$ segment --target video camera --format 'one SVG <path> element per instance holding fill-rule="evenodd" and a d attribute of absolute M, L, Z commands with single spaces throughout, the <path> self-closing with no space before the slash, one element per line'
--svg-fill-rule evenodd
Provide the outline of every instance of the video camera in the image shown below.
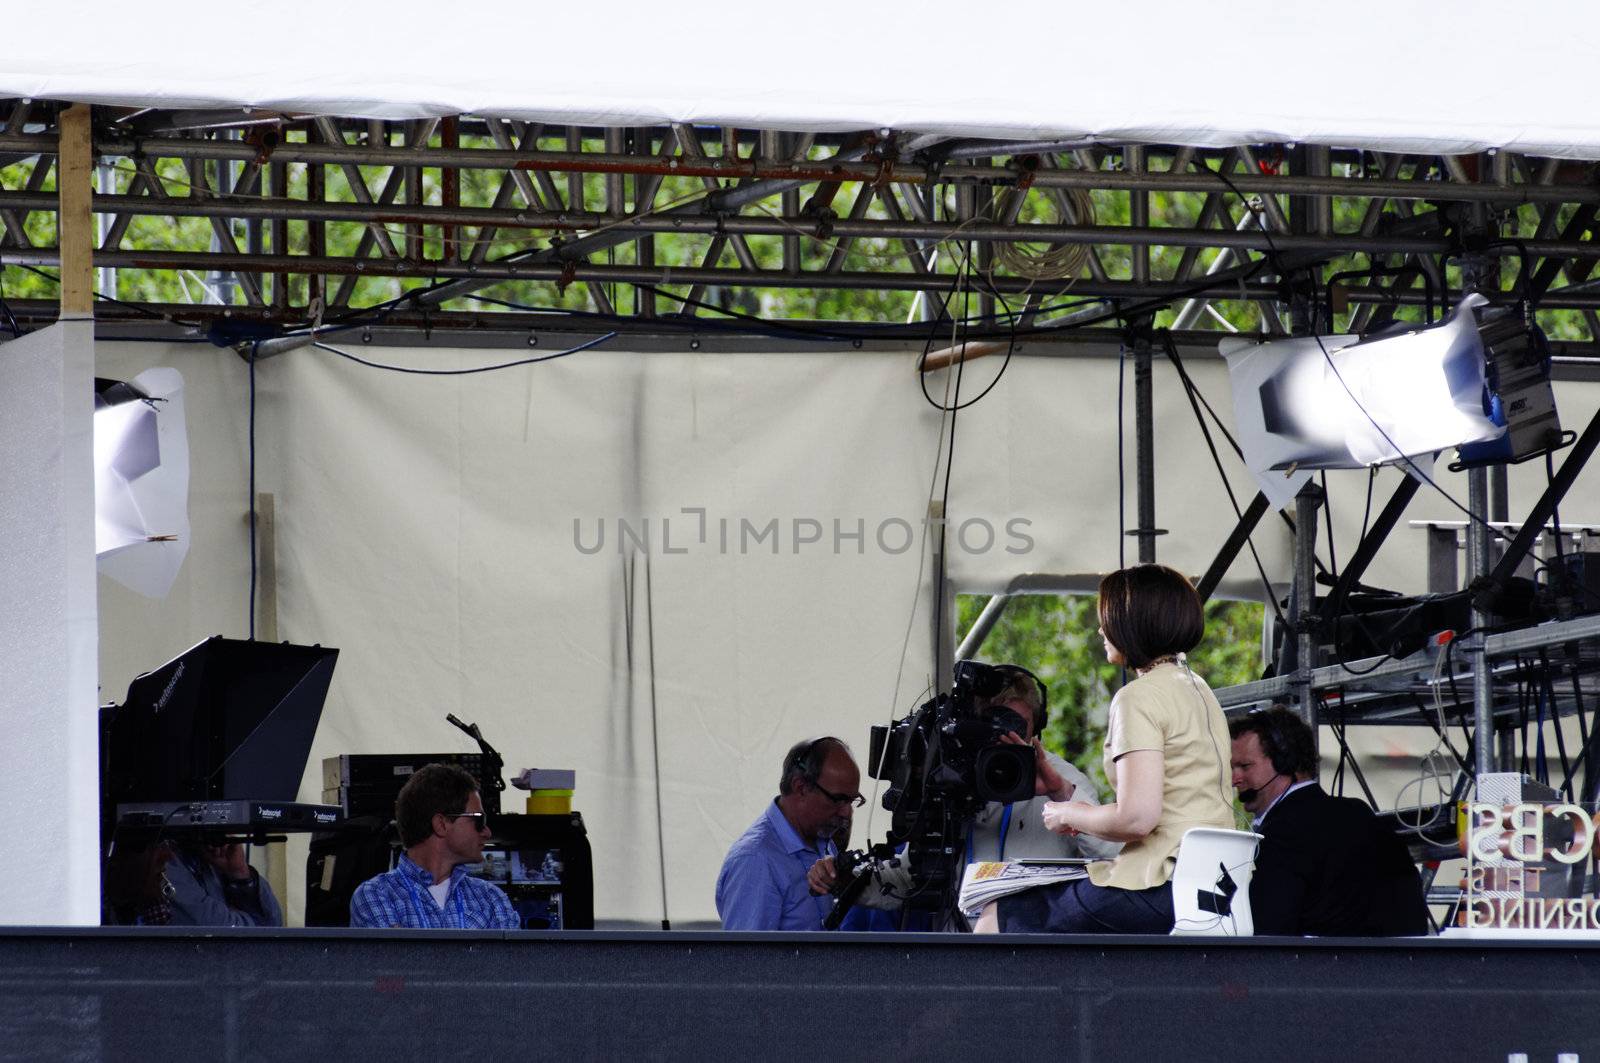
<path fill-rule="evenodd" d="M 872 727 L 869 768 L 872 777 L 890 782 L 882 804 L 899 819 L 919 814 L 925 797 L 938 795 L 973 813 L 990 801 L 1008 802 L 1032 798 L 1034 783 L 1034 754 L 1030 749 L 1001 742 L 1003 733 L 1026 733 L 1026 724 L 1013 709 L 988 703 L 1006 687 L 1009 678 L 1001 668 L 966 659 L 955 664 L 952 692 L 932 699 L 893 725 Z"/>
<path fill-rule="evenodd" d="M 1010 678 L 1004 669 L 967 659 L 955 665 L 952 691 L 924 703 L 916 711 L 890 725 L 871 728 L 869 775 L 889 783 L 882 806 L 892 813 L 888 849 L 904 843 L 917 888 L 905 899 L 907 907 L 953 914 L 962 862 L 962 834 L 972 818 L 989 802 L 1029 801 L 1035 794 L 1035 752 L 1030 746 L 1010 744 L 1001 739 L 1006 733 L 1027 734 L 1027 724 L 1017 712 L 991 701 L 1005 689 Z"/>

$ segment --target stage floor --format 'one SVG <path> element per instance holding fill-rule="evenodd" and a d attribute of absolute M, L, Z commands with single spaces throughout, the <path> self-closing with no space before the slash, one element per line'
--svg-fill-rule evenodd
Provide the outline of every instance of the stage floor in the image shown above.
<path fill-rule="evenodd" d="M 419 1058 L 516 1059 L 924 1060 L 1227 1060 L 1474 1059 L 1502 1061 L 1519 1051 L 1534 1063 L 1567 1051 L 1600 1061 L 1600 943 L 1426 939 L 1399 941 L 1193 938 L 564 932 L 473 933 L 445 931 L 87 929 L 0 929 L 0 1060 L 395 1060 Z"/>

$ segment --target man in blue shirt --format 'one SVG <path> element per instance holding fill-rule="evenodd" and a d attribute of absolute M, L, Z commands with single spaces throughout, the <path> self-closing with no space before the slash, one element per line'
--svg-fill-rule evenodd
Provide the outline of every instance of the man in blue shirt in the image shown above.
<path fill-rule="evenodd" d="M 178 848 L 165 871 L 171 890 L 168 902 L 172 910 L 172 925 L 281 927 L 284 923 L 281 907 L 269 885 L 247 862 L 243 844 L 231 843 Z"/>
<path fill-rule="evenodd" d="M 779 794 L 762 815 L 732 846 L 722 866 L 716 889 L 716 903 L 724 930 L 819 930 L 833 903 L 832 898 L 812 894 L 806 874 L 816 861 L 837 854 L 835 839 L 847 844 L 853 811 L 866 801 L 859 792 L 860 774 L 847 746 L 838 738 L 824 737 L 796 744 L 784 758 Z"/>
<path fill-rule="evenodd" d="M 396 820 L 405 850 L 395 868 L 360 885 L 351 899 L 351 927 L 491 929 L 517 929 L 521 924 L 506 894 L 491 883 L 469 876 L 467 866 L 481 861 L 484 843 L 490 832 L 475 779 L 455 766 L 431 764 L 415 772 L 401 790 L 396 803 Z"/>
<path fill-rule="evenodd" d="M 284 922 L 281 907 L 269 884 L 247 862 L 244 846 L 236 842 L 213 843 L 192 839 L 181 842 L 165 841 L 112 858 L 107 896 L 115 921 L 145 925 L 281 927 Z"/>

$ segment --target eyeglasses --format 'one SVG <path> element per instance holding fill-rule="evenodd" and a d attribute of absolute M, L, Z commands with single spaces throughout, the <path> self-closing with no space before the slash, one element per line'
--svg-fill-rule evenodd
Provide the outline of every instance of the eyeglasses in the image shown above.
<path fill-rule="evenodd" d="M 486 812 L 463 812 L 461 813 L 443 813 L 448 819 L 455 820 L 464 818 L 472 820 L 472 827 L 479 832 L 485 832 L 489 830 Z"/>
<path fill-rule="evenodd" d="M 840 805 L 848 804 L 858 808 L 864 806 L 866 800 L 865 796 L 859 793 L 841 795 L 831 792 L 818 784 L 812 783 L 813 787 L 821 794 L 835 804 Z"/>

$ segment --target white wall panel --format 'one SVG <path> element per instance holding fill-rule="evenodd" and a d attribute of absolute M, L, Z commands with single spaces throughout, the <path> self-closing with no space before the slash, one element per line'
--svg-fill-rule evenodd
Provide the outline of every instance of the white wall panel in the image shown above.
<path fill-rule="evenodd" d="M 0 345 L 0 626 L 0 809 L 0 857 L 7 870 L 0 878 L 0 921 L 13 924 L 66 925 L 99 923 L 97 736 L 95 689 L 97 624 L 96 617 L 92 427 L 93 387 L 92 322 L 70 320 Z"/>

